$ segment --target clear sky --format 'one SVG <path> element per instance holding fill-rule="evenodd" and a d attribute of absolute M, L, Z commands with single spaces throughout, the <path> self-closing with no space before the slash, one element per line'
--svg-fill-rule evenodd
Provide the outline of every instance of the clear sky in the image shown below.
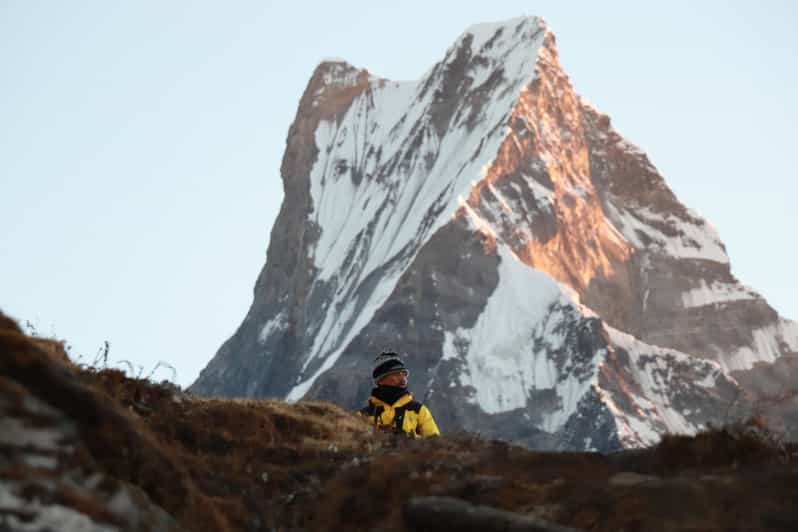
<path fill-rule="evenodd" d="M 176 367 L 178 383 L 188 385 L 242 321 L 251 301 L 255 279 L 265 260 L 270 231 L 283 197 L 279 169 L 287 132 L 310 74 L 322 58 L 339 57 L 382 77 L 399 80 L 418 79 L 469 25 L 527 15 L 543 15 L 557 36 L 561 60 L 578 91 L 611 117 L 618 131 L 645 150 L 681 200 L 715 226 L 727 246 L 735 276 L 764 295 L 780 314 L 798 320 L 798 291 L 795 274 L 798 183 L 796 165 L 798 122 L 798 4 L 790 1 L 611 1 L 375 2 L 173 1 L 82 1 L 0 0 L 0 309 L 23 322 L 30 320 L 41 334 L 65 338 L 84 362 L 92 360 L 105 339 L 110 342 L 110 362 L 128 361 L 146 376 L 160 360 Z M 171 377 L 169 371 L 157 370 L 155 378 Z"/>

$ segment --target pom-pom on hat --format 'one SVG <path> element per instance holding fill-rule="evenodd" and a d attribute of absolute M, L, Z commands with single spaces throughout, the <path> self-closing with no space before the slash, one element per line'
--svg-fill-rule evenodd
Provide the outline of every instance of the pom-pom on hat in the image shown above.
<path fill-rule="evenodd" d="M 375 363 L 372 375 L 374 382 L 377 383 L 384 377 L 390 374 L 403 371 L 409 374 L 409 373 L 403 362 L 397 353 L 393 352 L 383 352 L 375 358 Z"/>

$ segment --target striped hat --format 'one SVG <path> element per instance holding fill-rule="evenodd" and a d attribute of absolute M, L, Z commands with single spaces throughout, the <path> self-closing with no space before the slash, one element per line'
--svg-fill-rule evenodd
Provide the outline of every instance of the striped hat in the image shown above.
<path fill-rule="evenodd" d="M 409 374 L 409 373 L 403 362 L 397 353 L 393 352 L 383 352 L 375 358 L 375 363 L 372 375 L 374 382 L 377 383 L 384 377 L 390 374 L 403 371 Z"/>

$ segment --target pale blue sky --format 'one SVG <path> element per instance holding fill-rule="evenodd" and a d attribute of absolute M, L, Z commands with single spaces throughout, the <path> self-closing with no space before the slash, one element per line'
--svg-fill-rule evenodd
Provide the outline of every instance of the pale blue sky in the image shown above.
<path fill-rule="evenodd" d="M 128 360 L 148 373 L 162 360 L 176 367 L 181 385 L 190 383 L 242 320 L 251 302 L 253 284 L 264 261 L 270 230 L 283 197 L 279 169 L 288 129 L 309 76 L 321 58 L 339 57 L 391 80 L 418 79 L 469 25 L 526 15 L 543 15 L 557 35 L 561 60 L 578 91 L 611 117 L 619 131 L 646 151 L 682 201 L 712 223 L 726 244 L 735 274 L 788 318 L 798 318 L 798 290 L 793 272 L 798 255 L 793 235 L 798 223 L 795 147 L 798 117 L 798 10 L 791 1 L 743 2 L 722 1 L 624 2 L 503 1 L 485 2 L 217 2 L 0 0 L 0 291 L 0 309 L 22 321 L 31 320 L 42 333 L 68 339 L 75 352 L 91 360 L 105 339 L 111 342 L 110 360 Z"/>

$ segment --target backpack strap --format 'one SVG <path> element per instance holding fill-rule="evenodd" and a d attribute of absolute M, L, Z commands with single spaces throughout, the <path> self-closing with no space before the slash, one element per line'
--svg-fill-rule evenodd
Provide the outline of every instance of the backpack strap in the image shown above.
<path fill-rule="evenodd" d="M 379 425 L 379 419 L 384 410 L 384 407 L 380 405 L 379 406 L 371 402 L 367 406 L 359 410 L 360 413 L 369 418 L 375 425 Z"/>
<path fill-rule="evenodd" d="M 421 403 L 417 401 L 411 401 L 402 407 L 414 412 L 419 413 L 422 406 L 422 403 Z"/>
<path fill-rule="evenodd" d="M 400 433 L 403 432 L 403 422 L 407 405 L 395 408 L 395 413 L 393 425 L 396 432 Z"/>
<path fill-rule="evenodd" d="M 422 406 L 421 402 L 415 401 L 411 401 L 406 404 L 402 406 L 395 409 L 394 427 L 396 432 L 403 432 L 403 421 L 405 416 L 405 412 L 409 410 L 418 414 Z M 418 431 L 418 425 L 415 430 Z"/>
<path fill-rule="evenodd" d="M 375 425 L 379 425 L 380 423 L 380 418 L 384 410 L 383 406 L 372 405 L 373 407 L 372 413 L 371 416 Z"/>

